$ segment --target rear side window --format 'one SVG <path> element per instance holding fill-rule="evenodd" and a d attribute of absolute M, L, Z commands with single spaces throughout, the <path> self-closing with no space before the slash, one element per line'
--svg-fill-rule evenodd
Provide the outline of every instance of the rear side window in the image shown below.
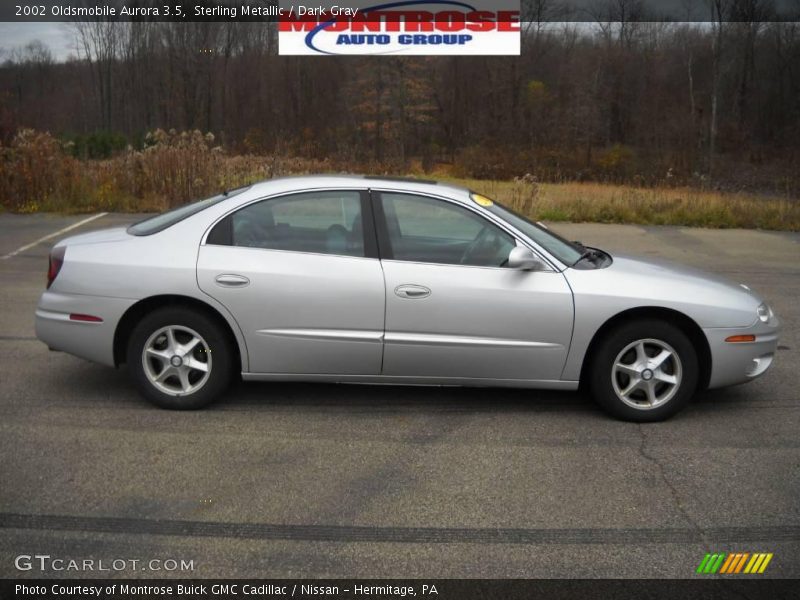
<path fill-rule="evenodd" d="M 225 218 L 209 234 L 206 243 L 266 249 L 363 257 L 365 253 L 361 208 L 361 194 L 357 191 L 323 191 L 294 194 L 266 200 L 252 204 Z"/>
<path fill-rule="evenodd" d="M 224 192 L 215 196 L 194 202 L 160 214 L 131 225 L 126 231 L 130 234 L 140 236 L 147 236 L 161 231 L 207 208 L 247 190 L 250 186 Z"/>

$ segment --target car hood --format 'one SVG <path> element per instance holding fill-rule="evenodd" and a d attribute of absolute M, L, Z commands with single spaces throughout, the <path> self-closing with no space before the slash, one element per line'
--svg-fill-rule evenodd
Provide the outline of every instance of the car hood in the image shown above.
<path fill-rule="evenodd" d="M 127 231 L 125 227 L 116 227 L 114 228 L 109 228 L 72 236 L 59 241 L 55 246 L 64 246 L 90 244 L 122 241 L 133 237 Z"/>
<path fill-rule="evenodd" d="M 607 302 L 626 308 L 641 306 L 656 306 L 674 309 L 686 314 L 705 327 L 729 327 L 750 326 L 757 318 L 756 309 L 763 300 L 753 291 L 723 277 L 690 267 L 659 259 L 614 254 L 612 265 L 602 269 L 590 270 L 567 269 L 566 274 L 578 302 L 579 297 L 591 303 Z"/>
<path fill-rule="evenodd" d="M 660 281 L 664 282 L 668 281 L 691 285 L 701 285 L 707 292 L 716 291 L 726 293 L 732 293 L 746 297 L 758 297 L 748 288 L 742 287 L 741 283 L 735 282 L 722 276 L 699 269 L 662 259 L 654 258 L 647 258 L 625 255 L 614 255 L 614 263 L 608 268 L 644 277 L 655 277 Z"/>

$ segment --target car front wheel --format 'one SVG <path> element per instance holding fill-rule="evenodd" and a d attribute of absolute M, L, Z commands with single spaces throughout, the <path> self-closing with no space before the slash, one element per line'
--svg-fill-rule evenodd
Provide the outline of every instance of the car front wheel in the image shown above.
<path fill-rule="evenodd" d="M 649 422 L 663 420 L 673 415 L 686 405 L 695 392 L 698 376 L 697 354 L 689 338 L 678 328 L 664 321 L 652 320 L 642 320 L 623 325 L 614 330 L 602 340 L 592 360 L 590 375 L 590 387 L 595 400 L 612 415 L 624 420 L 639 422 Z"/>
<path fill-rule="evenodd" d="M 128 367 L 139 390 L 150 401 L 163 408 L 185 410 L 202 408 L 215 400 L 228 386 L 231 373 L 230 353 L 224 332 L 216 322 L 199 312 L 190 309 L 166 308 L 151 313 L 143 318 L 134 329 L 130 337 L 127 355 Z"/>

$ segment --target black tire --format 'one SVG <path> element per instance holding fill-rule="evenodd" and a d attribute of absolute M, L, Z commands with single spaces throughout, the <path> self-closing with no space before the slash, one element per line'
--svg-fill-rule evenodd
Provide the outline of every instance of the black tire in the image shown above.
<path fill-rule="evenodd" d="M 653 422 L 665 420 L 680 411 L 690 400 L 696 391 L 699 371 L 697 353 L 689 338 L 682 330 L 666 321 L 647 319 L 625 323 L 607 333 L 596 348 L 591 358 L 588 381 L 591 393 L 597 403 L 612 415 L 622 420 L 636 422 Z M 615 389 L 615 382 L 618 389 L 624 391 L 634 380 L 622 370 L 613 371 L 617 358 L 623 350 L 634 344 L 620 359 L 620 363 L 625 364 L 637 360 L 638 341 L 650 340 L 668 345 L 678 357 L 678 364 L 670 356 L 655 377 L 653 369 L 646 369 L 649 373 L 642 371 L 636 380 L 643 381 L 643 389 L 629 393 L 627 403 Z M 652 382 L 655 387 L 651 392 L 655 397 L 664 399 L 663 403 L 656 402 L 654 407 L 647 407 L 649 399 L 646 382 Z M 651 358 L 659 351 L 658 343 L 646 342 L 644 346 L 646 355 Z M 658 377 L 674 377 L 678 373 L 677 384 L 663 383 Z M 638 408 L 628 403 L 637 404 Z"/>
<path fill-rule="evenodd" d="M 203 313 L 190 308 L 169 307 L 156 310 L 142 318 L 130 335 L 127 351 L 127 363 L 135 384 L 142 395 L 159 407 L 176 410 L 192 410 L 202 408 L 214 402 L 227 388 L 231 379 L 233 353 L 225 331 L 218 323 Z M 172 334 L 179 343 L 188 342 L 194 332 L 201 341 L 184 358 L 197 361 L 192 363 L 202 367 L 205 360 L 205 371 L 189 369 L 188 377 L 189 385 L 198 385 L 197 389 L 184 393 L 178 389 L 183 385 L 177 374 L 166 377 L 165 382 L 159 384 L 153 382 L 148 372 L 158 375 L 162 366 L 166 369 L 169 365 L 161 358 L 149 359 L 147 367 L 143 358 L 145 346 L 149 342 L 151 346 L 165 345 L 164 355 L 177 354 L 169 352 L 166 333 L 155 335 L 166 328 L 172 328 Z M 171 393 L 159 389 L 158 385 L 175 389 Z"/>

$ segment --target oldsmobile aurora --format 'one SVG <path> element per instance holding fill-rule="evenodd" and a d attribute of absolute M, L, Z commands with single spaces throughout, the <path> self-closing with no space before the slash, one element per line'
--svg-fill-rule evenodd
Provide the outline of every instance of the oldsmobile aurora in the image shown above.
<path fill-rule="evenodd" d="M 126 363 L 140 392 L 160 407 L 196 410 L 219 397 L 235 375 L 246 380 L 497 386 L 573 390 L 582 385 L 611 415 L 631 421 L 657 421 L 675 414 L 700 389 L 740 384 L 762 376 L 773 362 L 780 323 L 769 306 L 749 288 L 689 268 L 615 254 L 568 241 L 487 198 L 464 189 L 423 181 L 350 176 L 316 176 L 270 180 L 193 203 L 132 225 L 74 236 L 57 243 L 51 251 L 47 286 L 36 311 L 36 335 L 51 348 L 114 367 Z"/>

